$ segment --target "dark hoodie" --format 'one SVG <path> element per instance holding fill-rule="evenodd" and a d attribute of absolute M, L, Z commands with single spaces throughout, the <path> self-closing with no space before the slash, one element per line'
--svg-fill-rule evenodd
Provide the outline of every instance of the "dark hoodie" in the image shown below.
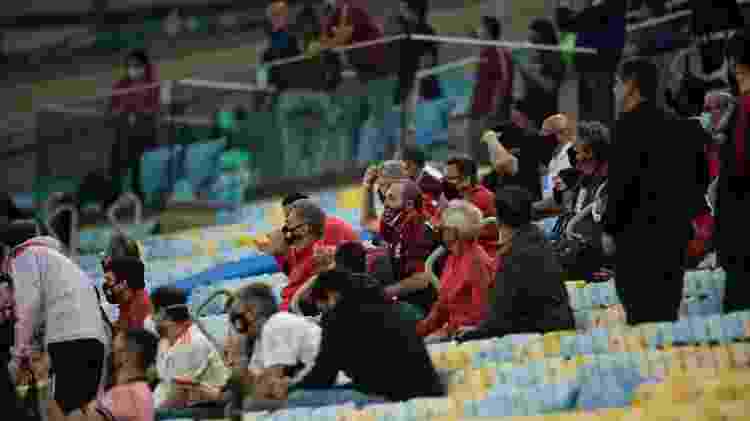
<path fill-rule="evenodd" d="M 339 278 L 333 282 L 342 286 L 329 288 L 341 293 L 342 297 L 337 305 L 324 315 L 321 326 L 323 330 L 321 347 L 314 367 L 299 386 L 311 389 L 333 387 L 340 370 L 352 379 L 355 389 L 363 393 L 380 396 L 395 401 L 403 401 L 418 397 L 429 397 L 444 396 L 445 389 L 433 365 L 423 340 L 417 336 L 414 322 L 402 318 L 397 307 L 384 302 L 382 294 L 368 275 L 344 274 L 339 271 L 332 275 L 321 274 L 320 282 L 327 283 L 333 278 Z M 347 288 L 344 284 L 361 286 Z"/>

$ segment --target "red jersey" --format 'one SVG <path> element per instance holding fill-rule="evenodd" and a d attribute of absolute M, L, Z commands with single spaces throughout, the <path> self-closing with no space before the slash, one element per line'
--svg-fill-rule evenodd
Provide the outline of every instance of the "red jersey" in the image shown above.
<path fill-rule="evenodd" d="M 286 262 L 288 266 L 288 282 L 282 292 L 282 302 L 280 308 L 281 311 L 288 311 L 291 301 L 298 289 L 304 285 L 311 277 L 317 274 L 318 269 L 314 263 L 314 251 L 316 247 L 324 246 L 323 241 L 317 241 L 302 249 L 293 249 L 288 253 Z"/>

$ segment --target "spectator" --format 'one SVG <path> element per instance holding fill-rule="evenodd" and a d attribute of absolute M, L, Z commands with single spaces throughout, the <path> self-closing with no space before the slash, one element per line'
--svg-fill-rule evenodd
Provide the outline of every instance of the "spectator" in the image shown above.
<path fill-rule="evenodd" d="M 387 248 L 393 275 L 391 279 L 382 280 L 386 286 L 384 292 L 386 296 L 393 300 L 402 300 L 419 308 L 424 314 L 428 314 L 436 298 L 436 292 L 429 279 L 429 275 L 425 271 L 425 261 L 434 248 L 435 243 L 434 234 L 428 224 L 422 208 L 422 194 L 415 182 L 407 181 L 402 183 L 393 184 L 386 195 L 385 209 L 381 222 L 380 233 Z"/>
<path fill-rule="evenodd" d="M 614 99 L 612 94 L 614 87 L 614 77 L 625 43 L 625 20 L 627 2 L 619 0 L 592 0 L 590 5 L 578 13 L 574 13 L 571 9 L 562 7 L 557 9 L 557 23 L 561 31 L 576 33 L 576 47 L 597 49 L 597 54 L 575 54 L 575 67 L 579 74 L 579 119 L 591 121 L 600 121 L 609 127 L 614 118 Z"/>
<path fill-rule="evenodd" d="M 322 40 L 323 48 L 335 48 L 363 42 L 372 41 L 382 37 L 382 31 L 365 9 L 357 5 L 351 0 L 335 0 L 336 6 L 333 14 L 325 25 Z M 384 46 L 380 44 L 364 48 L 350 50 L 348 54 L 349 61 L 356 71 L 360 81 L 365 82 L 383 76 L 384 52 Z"/>
<path fill-rule="evenodd" d="M 158 353 L 156 359 L 156 367 L 160 381 L 154 392 L 155 406 L 159 408 L 185 407 L 194 401 L 209 400 L 215 396 L 210 393 L 216 391 L 225 384 L 230 375 L 221 356 L 214 346 L 192 322 L 187 304 L 187 295 L 183 290 L 173 287 L 160 287 L 153 291 L 151 297 L 154 308 L 154 318 L 160 337 Z M 191 393 L 196 387 L 204 394 Z"/>
<path fill-rule="evenodd" d="M 269 21 L 269 46 L 263 53 L 261 61 L 266 63 L 298 56 L 302 54 L 298 40 L 295 35 L 290 32 L 289 27 L 289 10 L 287 2 L 278 0 L 273 2 L 268 6 L 267 13 L 267 17 Z M 288 88 L 295 75 L 289 70 L 294 71 L 296 66 L 292 64 L 287 65 L 273 66 L 269 71 L 268 83 L 273 86 L 277 93 L 282 92 Z"/>
<path fill-rule="evenodd" d="M 147 371 L 155 363 L 158 347 L 159 339 L 149 331 L 136 329 L 128 329 L 117 334 L 113 341 L 112 349 L 113 371 L 112 376 L 114 385 L 100 399 L 91 402 L 78 419 L 88 421 L 114 420 L 149 421 L 154 420 L 155 414 L 154 399 L 147 380 Z"/>
<path fill-rule="evenodd" d="M 746 225 L 747 217 L 750 213 L 750 151 L 750 141 L 746 140 L 750 137 L 750 39 L 742 38 L 739 50 L 730 52 L 735 58 L 733 73 L 737 88 L 737 105 L 729 127 L 731 128 L 726 141 L 721 148 L 721 166 L 718 184 L 717 213 L 717 232 L 718 254 L 721 265 L 727 273 L 726 289 L 724 303 L 724 312 L 730 312 L 750 309 L 750 295 L 746 278 L 750 265 L 750 258 L 747 247 L 743 245 L 746 230 L 738 228 Z"/>
<path fill-rule="evenodd" d="M 355 389 L 366 394 L 384 397 L 393 401 L 404 401 L 419 397 L 444 396 L 445 390 L 422 341 L 417 335 L 413 323 L 402 319 L 396 307 L 384 302 L 382 296 L 373 289 L 362 286 L 363 278 L 345 271 L 335 270 L 321 273 L 312 291 L 312 295 L 320 307 L 325 309 L 322 322 L 322 339 L 319 352 L 312 370 L 302 381 L 301 386 L 307 388 L 329 388 L 334 386 L 340 371 L 352 379 Z"/>
<path fill-rule="evenodd" d="M 487 317 L 487 296 L 494 280 L 495 266 L 493 258 L 487 255 L 477 241 L 481 228 L 482 213 L 471 203 L 461 200 L 451 202 L 442 212 L 440 229 L 442 240 L 450 252 L 443 268 L 439 288 L 438 299 L 428 316 L 417 324 L 417 331 L 420 336 L 427 337 L 430 342 L 451 339 L 461 328 L 479 325 Z"/>
<path fill-rule="evenodd" d="M 510 121 L 510 107 L 512 100 L 514 71 L 512 59 L 509 51 L 502 47 L 486 46 L 481 49 L 479 65 L 476 76 L 476 82 L 472 96 L 470 114 L 469 128 L 465 141 L 469 143 L 461 149 L 479 162 L 485 162 L 487 157 L 485 149 L 480 141 L 485 130 L 494 127 L 492 120 L 498 120 L 497 123 Z M 483 40 L 499 41 L 502 35 L 502 27 L 498 19 L 484 15 L 477 36 Z"/>
<path fill-rule="evenodd" d="M 115 233 L 112 237 L 107 254 L 107 258 L 126 257 L 130 257 L 138 259 L 143 259 L 141 248 L 137 241 L 129 238 L 123 234 Z"/>
<path fill-rule="evenodd" d="M 252 382 L 255 386 L 254 398 L 262 400 L 285 400 L 288 387 L 294 387 L 312 368 L 319 349 L 321 338 L 321 329 L 313 322 L 301 316 L 279 310 L 272 288 L 262 284 L 254 284 L 245 287 L 238 292 L 236 300 L 229 303 L 230 320 L 237 333 L 244 336 L 252 351 L 252 355 L 248 364 L 240 367 L 246 382 Z"/>
<path fill-rule="evenodd" d="M 12 366 L 22 369 L 29 369 L 35 334 L 42 325 L 45 331 L 44 344 L 49 353 L 52 364 L 55 368 L 55 387 L 54 399 L 49 408 L 49 420 L 63 419 L 95 399 L 103 380 L 105 355 L 110 342 L 108 322 L 99 305 L 98 295 L 90 279 L 77 265 L 61 253 L 61 244 L 51 237 L 35 237 L 26 241 L 10 243 L 12 250 L 3 263 L 3 269 L 15 279 L 15 299 L 17 306 L 17 322 L 15 328 L 15 345 Z"/>
<path fill-rule="evenodd" d="M 290 303 L 297 290 L 307 282 L 309 278 L 318 273 L 321 268 L 315 257 L 315 250 L 325 247 L 323 240 L 326 221 L 325 212 L 315 203 L 308 199 L 304 199 L 293 202 L 283 231 L 286 241 L 290 248 L 287 259 L 288 271 L 288 283 L 282 291 L 282 302 L 279 308 L 283 311 L 288 311 Z"/>
<path fill-rule="evenodd" d="M 409 178 L 417 183 L 423 193 L 423 205 L 427 213 L 432 217 L 437 214 L 438 201 L 442 194 L 442 174 L 437 170 L 427 165 L 427 159 L 424 151 L 420 148 L 415 146 L 407 145 L 402 151 L 401 158 L 403 166 L 403 171 Z"/>
<path fill-rule="evenodd" d="M 519 165 L 518 158 L 505 148 L 499 140 L 502 133 L 499 134 L 493 130 L 488 130 L 483 134 L 481 139 L 482 143 L 486 145 L 489 151 L 490 158 L 493 168 L 492 170 L 496 178 L 495 182 L 498 183 L 505 179 L 509 180 L 519 172 Z M 485 183 L 482 184 L 486 187 Z"/>
<path fill-rule="evenodd" d="M 371 166 L 365 174 L 363 182 L 364 191 L 363 198 L 361 222 L 362 227 L 372 232 L 379 232 L 380 228 L 380 220 L 377 215 L 374 204 L 373 193 L 377 192 L 379 198 L 381 203 L 385 203 L 385 197 L 388 190 L 393 184 L 403 182 L 409 179 L 408 175 L 404 171 L 403 164 L 399 161 L 391 160 L 384 163 L 380 166 Z"/>
<path fill-rule="evenodd" d="M 117 257 L 103 263 L 104 279 L 103 289 L 105 297 L 108 302 L 119 306 L 119 318 L 114 324 L 116 329 L 120 330 L 135 329 L 143 329 L 145 321 L 152 315 L 152 308 L 148 293 L 145 288 L 145 271 L 143 263 L 140 259 L 133 257 Z"/>
<path fill-rule="evenodd" d="M 343 243 L 338 246 L 335 255 L 335 267 L 340 269 L 349 271 L 353 273 L 367 273 L 367 252 L 364 245 L 360 242 L 346 242 L 348 243 Z"/>
<path fill-rule="evenodd" d="M 532 198 L 529 192 L 517 187 L 509 187 L 498 191 L 497 202 L 500 238 L 500 254 L 503 258 L 503 269 L 497 273 L 489 317 L 477 329 L 469 330 L 461 336 L 461 340 L 469 340 L 523 333 L 545 333 L 554 331 L 575 329 L 575 325 L 568 295 L 562 277 L 562 270 L 552 249 L 539 229 L 531 223 Z"/>
<path fill-rule="evenodd" d="M 323 239 L 323 245 L 334 247 L 344 242 L 359 241 L 359 235 L 355 232 L 353 227 L 349 223 L 334 215 L 326 215 L 325 228 Z M 289 268 L 287 264 L 289 247 L 282 228 L 271 232 L 267 241 L 261 240 L 257 242 L 259 250 L 265 253 L 274 255 L 279 266 L 285 274 L 289 275 Z M 285 218 L 288 218 L 292 208 L 292 204 L 300 200 L 309 200 L 309 196 L 299 193 L 293 193 L 286 196 L 282 201 L 282 207 Z"/>
<path fill-rule="evenodd" d="M 110 176 L 112 180 L 115 198 L 122 192 L 124 176 L 131 170 L 131 186 L 134 193 L 143 199 L 143 193 L 140 182 L 141 174 L 141 157 L 147 147 L 154 145 L 156 141 L 158 119 L 161 103 L 159 82 L 155 67 L 146 51 L 138 50 L 129 54 L 126 59 L 127 75 L 115 84 L 111 104 L 111 110 L 113 114 L 121 119 L 121 126 L 117 133 L 117 139 L 112 150 L 110 169 Z"/>
<path fill-rule="evenodd" d="M 566 270 L 568 278 L 574 280 L 589 279 L 591 275 L 602 267 L 604 260 L 600 240 L 603 228 L 601 218 L 606 205 L 610 138 L 609 131 L 603 124 L 596 122 L 580 122 L 578 126 L 578 135 L 575 144 L 577 174 L 569 179 L 563 171 L 556 181 L 557 187 L 555 198 L 564 209 L 555 229 L 562 234 L 561 246 L 557 250 L 565 250 L 569 243 L 583 244 L 583 247 L 570 247 L 570 250 L 577 250 L 574 254 L 561 256 L 561 262 Z M 568 196 L 570 200 L 561 199 L 563 195 Z"/>
<path fill-rule="evenodd" d="M 495 195 L 478 182 L 478 169 L 475 161 L 467 156 L 457 156 L 449 159 L 446 164 L 445 185 L 445 198 L 449 200 L 459 198 L 466 200 L 475 205 L 482 213 L 482 218 L 494 217 L 496 213 L 495 204 Z M 490 225 L 482 229 L 479 241 L 489 256 L 497 255 L 497 230 Z"/>
<path fill-rule="evenodd" d="M 609 173 L 609 201 L 605 218 L 603 246 L 605 252 L 612 254 L 616 248 L 617 292 L 627 314 L 628 324 L 676 320 L 682 296 L 686 250 L 691 231 L 690 221 L 694 216 L 696 165 L 693 147 L 675 148 L 668 144 L 651 141 L 652 137 L 663 138 L 682 136 L 691 137 L 683 130 L 689 126 L 673 119 L 655 104 L 659 77 L 659 71 L 656 65 L 646 59 L 636 58 L 624 63 L 617 83 L 616 95 L 622 112 L 616 124 L 614 134 L 615 139 Z M 658 288 L 652 288 L 653 280 L 658 280 Z M 644 270 L 645 261 L 649 268 Z M 656 299 L 660 305 L 654 305 Z"/>
<path fill-rule="evenodd" d="M 524 54 L 525 58 L 516 62 L 523 79 L 525 88 L 525 95 L 521 102 L 522 111 L 531 122 L 531 126 L 538 128 L 544 119 L 557 112 L 560 87 L 564 76 L 564 67 L 558 52 L 545 52 L 538 50 L 529 50 Z M 554 26 L 548 19 L 535 19 L 530 26 L 529 42 L 535 44 L 558 46 L 558 40 Z"/>

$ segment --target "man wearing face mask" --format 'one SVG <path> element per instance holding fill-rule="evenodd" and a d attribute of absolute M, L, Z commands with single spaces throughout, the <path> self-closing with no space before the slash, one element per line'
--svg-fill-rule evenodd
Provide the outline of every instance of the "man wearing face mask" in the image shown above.
<path fill-rule="evenodd" d="M 160 337 L 159 347 L 156 362 L 156 367 L 160 381 L 154 393 L 155 404 L 156 408 L 176 408 L 186 406 L 196 401 L 211 400 L 218 400 L 221 394 L 221 387 L 225 385 L 230 375 L 221 356 L 214 346 L 192 322 L 187 304 L 187 297 L 185 291 L 172 287 L 160 287 L 153 291 L 151 297 L 154 308 L 154 318 Z"/>
<path fill-rule="evenodd" d="M 682 296 L 684 271 L 695 201 L 693 186 L 698 184 L 695 149 L 690 143 L 677 148 L 672 143 L 653 140 L 675 138 L 690 139 L 686 122 L 674 119 L 655 104 L 658 89 L 659 71 L 656 65 L 645 59 L 638 58 L 625 62 L 622 66 L 615 91 L 621 113 L 615 127 L 609 174 L 609 200 L 604 220 L 603 251 L 615 255 L 618 295 L 624 306 L 629 324 L 676 321 Z"/>
<path fill-rule="evenodd" d="M 306 283 L 308 279 L 320 271 L 321 267 L 315 252 L 328 247 L 323 242 L 326 219 L 325 212 L 313 201 L 305 199 L 294 202 L 290 207 L 290 212 L 284 230 L 286 241 L 290 248 L 287 257 L 287 264 L 289 269 L 288 278 L 288 283 L 282 291 L 282 302 L 279 308 L 283 311 L 287 311 L 291 301 L 298 289 Z"/>
<path fill-rule="evenodd" d="M 105 280 L 103 286 L 104 295 L 108 302 L 119 306 L 119 319 L 114 323 L 114 327 L 119 330 L 134 329 L 143 329 L 145 321 L 152 315 L 152 306 L 145 285 L 144 275 L 145 271 L 143 263 L 139 258 L 129 257 L 118 257 L 106 260 L 102 263 Z"/>
<path fill-rule="evenodd" d="M 495 206 L 495 195 L 478 182 L 478 169 L 475 161 L 467 156 L 456 156 L 447 161 L 445 175 L 444 195 L 446 200 L 462 199 L 471 203 L 481 211 L 483 218 L 494 217 L 496 213 Z M 497 230 L 492 226 L 488 226 L 482 229 L 479 240 L 481 245 L 490 256 L 495 256 L 497 252 Z"/>
<path fill-rule="evenodd" d="M 461 328 L 479 325 L 487 316 L 487 296 L 494 282 L 495 266 L 494 256 L 489 257 L 477 241 L 481 228 L 482 213 L 471 203 L 461 200 L 453 200 L 442 212 L 440 229 L 442 241 L 448 249 L 449 253 L 441 275 L 438 299 L 428 316 L 417 324 L 417 333 L 431 342 L 451 339 Z"/>
<path fill-rule="evenodd" d="M 374 194 L 377 193 L 381 203 L 385 203 L 386 193 L 393 184 L 403 182 L 410 179 L 405 171 L 401 161 L 390 160 L 379 166 L 371 166 L 365 174 L 363 182 L 363 188 L 364 186 L 362 209 L 360 222 L 362 227 L 373 233 L 380 232 L 380 221 L 375 208 Z"/>
<path fill-rule="evenodd" d="M 150 332 L 138 329 L 129 329 L 119 332 L 113 341 L 113 371 L 112 375 L 113 385 L 100 399 L 91 402 L 86 409 L 79 414 L 77 419 L 83 421 L 111 421 L 118 420 L 141 421 L 149 421 L 154 420 L 155 414 L 154 400 L 147 379 L 147 370 L 155 363 L 159 338 Z"/>
<path fill-rule="evenodd" d="M 138 50 L 129 54 L 126 59 L 127 72 L 126 76 L 115 84 L 110 106 L 112 114 L 119 119 L 120 124 L 117 133 L 117 140 L 113 146 L 110 167 L 110 175 L 114 191 L 113 199 L 120 195 L 122 187 L 122 180 L 129 170 L 133 170 L 131 179 L 133 192 L 143 199 L 143 194 L 140 181 L 141 156 L 146 149 L 156 143 L 156 125 L 161 106 L 161 93 L 155 65 L 152 64 L 151 59 L 145 51 Z"/>

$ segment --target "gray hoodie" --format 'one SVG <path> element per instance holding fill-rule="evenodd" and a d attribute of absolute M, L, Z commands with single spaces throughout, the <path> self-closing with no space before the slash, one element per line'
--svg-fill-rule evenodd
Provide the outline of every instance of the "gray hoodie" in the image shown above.
<path fill-rule="evenodd" d="M 96 339 L 109 348 L 111 334 L 108 325 L 103 318 L 98 298 L 92 282 L 86 274 L 72 261 L 62 253 L 62 244 L 52 237 L 36 237 L 16 247 L 6 263 L 6 269 L 14 278 L 18 320 L 15 331 L 16 355 L 26 355 L 32 345 L 33 333 L 43 326 L 46 333 L 44 340 L 45 345 L 82 339 Z"/>

